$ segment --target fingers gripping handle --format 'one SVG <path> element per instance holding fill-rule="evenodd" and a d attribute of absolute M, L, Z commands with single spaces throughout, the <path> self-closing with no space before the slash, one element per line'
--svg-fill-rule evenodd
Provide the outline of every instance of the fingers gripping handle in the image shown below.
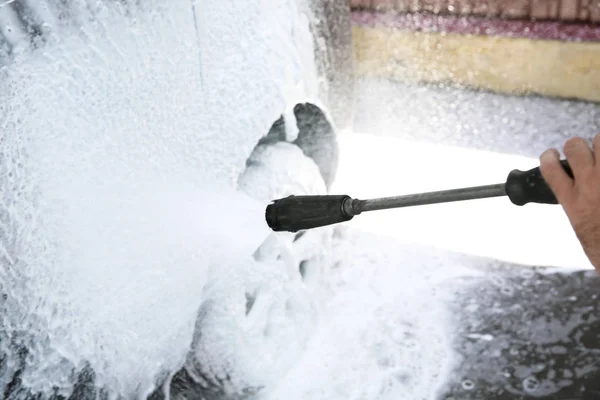
<path fill-rule="evenodd" d="M 330 225 L 350 220 L 354 217 L 344 209 L 344 203 L 352 198 L 346 195 L 327 195 L 325 196 L 291 196 L 277 200 L 267 206 L 265 215 L 267 223 L 272 230 L 294 232 Z"/>
<path fill-rule="evenodd" d="M 557 204 L 558 202 L 553 192 L 543 178 L 539 167 L 528 171 L 512 170 L 507 179 L 505 187 L 506 193 L 513 204 L 522 206 L 528 203 Z M 561 163 L 568 175 L 573 179 L 573 174 L 566 160 L 562 160 Z"/>

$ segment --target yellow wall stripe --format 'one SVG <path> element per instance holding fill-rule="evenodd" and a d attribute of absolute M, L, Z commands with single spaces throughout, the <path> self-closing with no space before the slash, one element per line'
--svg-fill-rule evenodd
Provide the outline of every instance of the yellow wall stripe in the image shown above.
<path fill-rule="evenodd" d="M 584 43 L 472 35 L 416 32 L 385 27 L 373 27 L 353 25 L 353 34 L 356 58 L 356 71 L 359 76 L 377 76 L 409 81 L 437 83 L 450 82 L 510 94 L 522 94 L 531 93 L 556 97 L 600 101 L 600 43 L 588 42 Z"/>

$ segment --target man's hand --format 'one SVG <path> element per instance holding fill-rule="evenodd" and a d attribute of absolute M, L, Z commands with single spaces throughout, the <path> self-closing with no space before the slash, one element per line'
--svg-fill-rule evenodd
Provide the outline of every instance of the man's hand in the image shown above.
<path fill-rule="evenodd" d="M 587 256 L 596 270 L 600 273 L 600 133 L 593 139 L 593 151 L 584 139 L 578 137 L 568 140 L 564 147 L 564 153 L 574 175 L 574 179 L 570 178 L 561 165 L 559 152 L 555 149 L 549 149 L 540 156 L 540 167 L 542 175 L 552 190 L 565 211 L 582 246 Z"/>

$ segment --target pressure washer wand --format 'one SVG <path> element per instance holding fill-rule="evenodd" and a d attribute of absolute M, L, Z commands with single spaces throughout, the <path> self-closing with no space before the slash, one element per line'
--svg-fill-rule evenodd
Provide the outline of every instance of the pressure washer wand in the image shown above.
<path fill-rule="evenodd" d="M 528 203 L 557 204 L 557 199 L 543 178 L 539 167 L 528 171 L 513 170 L 509 173 L 506 183 L 449 190 L 364 200 L 354 199 L 347 195 L 335 195 L 291 196 L 276 200 L 267 206 L 265 215 L 268 226 L 275 231 L 286 231 L 293 232 L 331 225 L 351 220 L 355 216 L 363 212 L 396 208 L 488 198 L 507 196 L 514 205 L 522 206 Z M 566 172 L 573 178 L 572 170 L 564 159 L 561 163 Z"/>

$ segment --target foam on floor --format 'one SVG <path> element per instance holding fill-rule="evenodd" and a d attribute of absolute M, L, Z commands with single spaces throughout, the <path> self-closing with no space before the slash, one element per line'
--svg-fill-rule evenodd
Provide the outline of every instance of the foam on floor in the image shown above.
<path fill-rule="evenodd" d="M 407 399 L 435 399 L 455 361 L 451 345 L 453 328 L 445 302 L 451 296 L 452 278 L 476 274 L 461 257 L 428 247 L 419 247 L 382 236 L 357 232 L 349 229 L 339 229 L 334 252 L 338 264 L 331 277 L 334 289 L 321 314 L 318 327 L 300 361 L 263 399 Z"/>

